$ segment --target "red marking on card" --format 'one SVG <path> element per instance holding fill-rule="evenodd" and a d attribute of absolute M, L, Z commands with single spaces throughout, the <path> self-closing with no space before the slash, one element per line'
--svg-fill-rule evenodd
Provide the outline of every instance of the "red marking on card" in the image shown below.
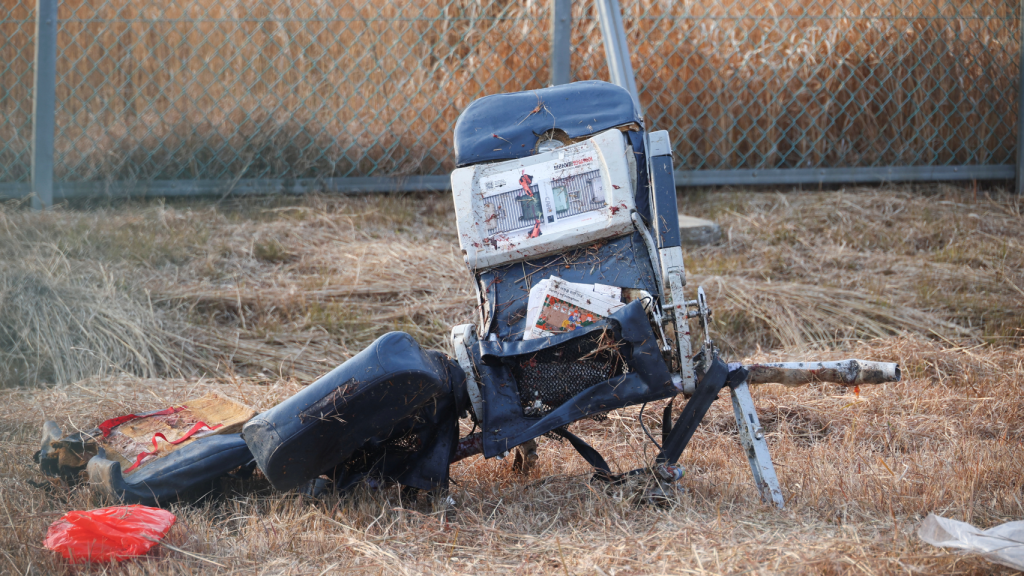
<path fill-rule="evenodd" d="M 540 226 L 541 222 L 538 218 L 533 229 L 528 236 L 530 238 L 538 238 L 541 234 Z"/>

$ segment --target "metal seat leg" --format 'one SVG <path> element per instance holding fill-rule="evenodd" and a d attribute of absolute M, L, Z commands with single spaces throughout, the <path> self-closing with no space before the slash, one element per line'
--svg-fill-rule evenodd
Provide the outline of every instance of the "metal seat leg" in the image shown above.
<path fill-rule="evenodd" d="M 784 501 L 765 438 L 755 411 L 748 384 L 744 382 L 730 390 L 741 443 L 747 456 L 753 475 L 755 483 L 764 501 L 771 502 L 780 509 L 784 509 Z"/>

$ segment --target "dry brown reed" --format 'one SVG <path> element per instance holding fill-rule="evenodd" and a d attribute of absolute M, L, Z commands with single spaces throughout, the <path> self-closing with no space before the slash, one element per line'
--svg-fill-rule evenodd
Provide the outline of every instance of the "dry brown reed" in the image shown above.
<path fill-rule="evenodd" d="M 167 362 L 171 374 L 235 373 L 313 380 L 390 330 L 408 331 L 427 348 L 444 349 L 450 326 L 475 321 L 473 288 L 457 248 L 451 203 L 445 195 L 424 197 L 267 199 L 227 204 L 151 205 L 34 215 L 17 210 L 0 211 L 0 257 L 9 267 L 28 258 L 46 262 L 49 254 L 34 247 L 54 245 L 76 272 L 104 270 L 117 286 L 119 298 L 148 313 L 155 308 L 161 330 L 142 330 L 166 349 L 177 350 Z M 1011 197 L 975 198 L 972 189 L 928 188 L 919 193 L 905 187 L 881 191 L 865 189 L 827 193 L 694 193 L 680 198 L 687 213 L 711 217 L 722 225 L 726 239 L 719 245 L 687 251 L 690 286 L 704 285 L 713 303 L 718 344 L 734 357 L 771 349 L 829 349 L 851 341 L 910 333 L 954 343 L 1020 343 L 1024 321 L 1024 255 L 1020 206 Z"/>
<path fill-rule="evenodd" d="M 70 384 L 89 376 L 123 373 L 154 376 L 177 366 L 175 350 L 161 337 L 162 329 L 154 311 L 138 304 L 134 300 L 120 297 L 111 283 L 68 278 L 69 269 L 29 270 L 0 266 L 0 385 L 34 385 L 39 382 Z"/>
<path fill-rule="evenodd" d="M 347 0 L 212 3 L 177 0 L 76 0 L 60 3 L 58 118 L 59 179 L 224 178 L 270 176 L 312 177 L 440 173 L 452 169 L 452 130 L 457 114 L 472 100 L 485 94 L 542 87 L 548 82 L 547 5 L 540 2 L 429 0 L 354 3 Z M 875 3 L 847 0 L 824 5 L 806 0 L 734 1 L 709 4 L 631 0 L 622 4 L 643 104 L 655 126 L 671 131 L 682 168 L 792 167 L 922 163 L 1005 163 L 1011 159 L 1019 31 L 1013 2 L 923 0 Z M 0 94 L 6 121 L 0 124 L 0 140 L 13 143 L 6 156 L 22 176 L 27 170 L 31 36 L 30 3 L 11 0 L 0 9 Z M 607 78 L 594 3 L 581 1 L 574 6 L 573 68 L 576 79 Z"/>
<path fill-rule="evenodd" d="M 681 165 L 690 168 L 788 167 L 954 163 L 1001 163 L 1010 159 L 1009 136 L 1015 112 L 1007 91 L 1012 89 L 1018 65 L 1014 46 L 1019 46 L 1020 31 L 1013 3 L 969 0 L 953 2 L 818 2 L 799 0 L 766 3 L 743 0 L 707 4 L 648 2 L 625 3 L 624 13 L 635 18 L 630 40 L 640 60 L 637 72 L 647 113 L 659 128 L 670 130 L 681 155 Z"/>
<path fill-rule="evenodd" d="M 30 147 L 31 112 L 30 89 L 32 85 L 31 64 L 34 52 L 33 40 L 34 28 L 31 19 L 31 9 L 28 3 L 5 3 L 0 6 L 0 182 L 28 180 L 30 173 L 29 151 Z"/>

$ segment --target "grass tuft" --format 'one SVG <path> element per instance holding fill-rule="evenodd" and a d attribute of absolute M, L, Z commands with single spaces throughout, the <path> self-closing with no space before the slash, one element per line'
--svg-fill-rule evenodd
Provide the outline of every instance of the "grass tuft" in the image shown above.
<path fill-rule="evenodd" d="M 170 372 L 179 367 L 178 352 L 173 345 L 174 339 L 165 334 L 155 311 L 118 292 L 110 281 L 69 277 L 70 271 L 59 262 L 49 262 L 54 268 L 25 268 L 0 266 L 0 386 L 31 385 L 38 383 L 72 384 L 86 377 L 124 373 L 147 377 Z"/>

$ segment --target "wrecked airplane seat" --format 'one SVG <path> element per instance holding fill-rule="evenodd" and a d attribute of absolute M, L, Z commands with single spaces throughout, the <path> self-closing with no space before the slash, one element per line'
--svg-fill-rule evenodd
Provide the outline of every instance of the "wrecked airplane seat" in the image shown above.
<path fill-rule="evenodd" d="M 75 478 L 86 465 L 91 479 L 103 492 L 142 503 L 144 490 L 160 502 L 253 459 L 274 487 L 316 495 L 328 489 L 343 490 L 366 477 L 421 489 L 447 488 L 451 463 L 478 453 L 489 459 L 516 450 L 521 471 L 537 463 L 536 438 L 543 435 L 561 436 L 592 466 L 597 481 L 619 483 L 644 474 L 650 480 L 647 501 L 663 498 L 685 473 L 678 461 L 719 393 L 728 387 L 742 447 L 761 497 L 782 509 L 784 502 L 749 386 L 774 381 L 790 385 L 833 381 L 851 385 L 900 381 L 898 365 L 855 360 L 816 363 L 726 364 L 710 335 L 712 311 L 703 288 L 688 286 L 680 236 L 671 142 L 667 131 L 649 132 L 629 92 L 606 82 L 586 81 L 519 93 L 490 95 L 473 102 L 459 115 L 454 136 L 457 169 L 451 175 L 459 245 L 475 287 L 478 322 L 454 327 L 450 335 L 454 358 L 421 348 L 407 333 L 389 332 L 343 364 L 274 408 L 255 416 L 247 413 L 220 420 L 187 420 L 175 409 L 115 418 L 89 434 L 64 437 L 55 424 L 47 423 L 39 464 L 50 475 Z M 599 452 L 567 429 L 572 423 L 621 408 L 679 396 L 683 406 L 675 417 L 673 399 L 662 407 L 661 444 L 644 428 L 656 451 L 640 468 L 615 474 Z M 469 414 L 477 430 L 460 440 L 458 419 Z M 695 346 L 691 339 L 691 318 L 704 337 Z M 157 431 L 169 429 L 159 444 Z"/>
<path fill-rule="evenodd" d="M 595 479 L 615 481 L 632 474 L 653 474 L 666 484 L 679 476 L 676 462 L 723 386 L 729 388 L 741 441 L 762 498 L 782 508 L 784 503 L 749 390 L 751 383 L 774 381 L 795 384 L 839 380 L 847 385 L 899 381 L 897 365 L 856 361 L 750 366 L 724 363 L 709 333 L 712 309 L 701 286 L 690 299 L 680 235 L 671 141 L 667 131 L 648 131 L 637 103 L 626 89 L 601 81 L 584 81 L 517 93 L 488 95 L 473 102 L 461 113 L 455 127 L 456 168 L 451 177 L 460 248 L 475 283 L 480 321 L 452 329 L 452 346 L 469 379 L 467 386 L 482 433 L 459 454 L 479 446 L 485 457 L 496 457 L 545 433 L 563 436 L 596 471 Z M 572 422 L 610 410 L 678 395 L 688 399 L 674 423 L 672 403 L 663 410 L 662 443 L 653 462 L 625 474 L 613 474 L 600 453 L 565 428 Z M 703 338 L 696 346 L 691 340 L 690 319 L 700 327 Z"/>
<path fill-rule="evenodd" d="M 54 478 L 59 478 L 70 484 L 76 483 L 81 479 L 81 475 L 85 470 L 89 460 L 98 454 L 98 445 L 92 435 L 84 432 L 80 432 L 66 436 L 60 426 L 55 421 L 45 421 L 43 427 L 43 432 L 40 450 L 35 453 L 33 458 L 45 475 Z"/>
<path fill-rule="evenodd" d="M 209 491 L 215 480 L 252 463 L 252 456 L 239 434 L 243 424 L 256 414 L 255 410 L 213 392 L 200 398 L 161 410 L 128 414 L 106 420 L 93 429 L 65 436 L 59 425 L 51 420 L 44 423 L 41 447 L 34 457 L 44 474 L 75 484 L 86 478 L 94 490 L 129 504 L 160 505 L 182 498 L 202 495 Z"/>
<path fill-rule="evenodd" d="M 323 475 L 330 477 L 336 489 L 343 489 L 366 477 L 374 477 L 421 489 L 448 487 L 448 466 L 458 441 L 458 418 L 469 406 L 463 369 L 442 353 L 423 350 L 407 333 L 393 332 L 383 335 L 361 352 L 284 402 L 250 420 L 243 429 L 243 435 L 261 470 L 275 488 L 282 490 L 296 488 Z"/>
<path fill-rule="evenodd" d="M 741 442 L 761 497 L 781 508 L 784 504 L 749 390 L 751 369 L 722 360 L 710 335 L 711 308 L 702 287 L 689 299 L 679 228 L 671 142 L 667 131 L 649 132 L 629 92 L 606 82 L 586 81 L 518 93 L 489 95 L 473 102 L 459 115 L 454 134 L 456 166 L 451 178 L 459 245 L 475 289 L 479 322 L 454 327 L 450 336 L 455 359 L 422 349 L 405 333 L 390 333 L 298 394 L 248 422 L 242 433 L 260 468 L 276 488 L 319 494 L 331 481 L 338 491 L 369 475 L 424 489 L 447 486 L 450 463 L 475 454 L 500 458 L 515 448 L 522 463 L 537 460 L 534 438 L 550 433 L 565 439 L 594 468 L 596 481 L 616 482 L 645 473 L 659 484 L 654 493 L 666 494 L 684 472 L 677 462 L 721 390 L 729 388 Z M 662 441 L 653 460 L 634 470 L 616 474 L 599 452 L 567 429 L 572 423 L 620 408 L 678 396 L 689 398 L 675 419 L 671 402 L 662 411 Z M 789 365 L 775 366 L 769 378 L 816 381 L 840 376 L 846 383 L 899 379 L 896 365 L 857 363 L 823 364 L 800 376 Z M 467 410 L 480 430 L 459 440 L 457 418 Z M 690 340 L 690 318 L 700 327 L 703 337 L 698 348 Z"/>

